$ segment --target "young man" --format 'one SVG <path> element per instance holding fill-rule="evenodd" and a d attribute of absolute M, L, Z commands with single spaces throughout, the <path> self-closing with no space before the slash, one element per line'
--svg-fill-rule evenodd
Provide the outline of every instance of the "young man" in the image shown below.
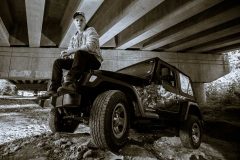
<path fill-rule="evenodd" d="M 92 27 L 87 26 L 84 12 L 77 11 L 73 16 L 75 26 L 77 27 L 77 31 L 75 35 L 71 38 L 70 43 L 68 49 L 61 52 L 60 56 L 61 58 L 55 60 L 52 70 L 52 75 L 51 84 L 49 90 L 43 95 L 39 98 L 49 98 L 55 93 L 59 92 L 68 93 L 72 93 L 76 91 L 76 82 L 81 76 L 83 72 L 92 69 L 99 69 L 101 65 L 102 59 L 100 53 L 99 40 L 99 36 L 95 29 Z M 62 73 L 62 69 L 70 70 L 65 78 L 64 76 L 64 82 L 61 87 Z"/>

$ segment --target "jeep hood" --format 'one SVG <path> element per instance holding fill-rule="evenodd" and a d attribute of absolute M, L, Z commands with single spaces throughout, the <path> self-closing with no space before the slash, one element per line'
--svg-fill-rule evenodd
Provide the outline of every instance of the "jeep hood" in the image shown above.
<path fill-rule="evenodd" d="M 121 81 L 122 81 L 135 86 L 141 86 L 149 84 L 149 80 L 142 78 L 138 77 L 125 74 L 113 72 L 112 71 L 98 70 L 94 70 L 94 74 L 98 75 L 102 75 L 106 77 L 107 77 Z"/>

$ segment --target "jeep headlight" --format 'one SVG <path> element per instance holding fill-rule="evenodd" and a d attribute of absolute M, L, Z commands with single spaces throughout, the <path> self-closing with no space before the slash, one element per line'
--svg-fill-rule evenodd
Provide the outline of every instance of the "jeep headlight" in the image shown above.
<path fill-rule="evenodd" d="M 97 78 L 97 76 L 93 75 L 92 75 L 89 80 L 89 82 L 94 82 Z"/>

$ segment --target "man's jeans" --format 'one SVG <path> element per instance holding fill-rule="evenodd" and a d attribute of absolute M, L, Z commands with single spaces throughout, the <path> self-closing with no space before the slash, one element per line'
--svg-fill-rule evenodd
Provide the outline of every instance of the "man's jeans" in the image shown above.
<path fill-rule="evenodd" d="M 56 59 L 54 62 L 52 70 L 52 79 L 51 81 L 52 83 L 49 89 L 56 92 L 59 87 L 61 86 L 62 76 L 63 72 L 62 69 L 69 70 L 68 74 L 66 75 L 74 76 L 77 80 L 81 77 L 82 73 L 91 69 L 95 70 L 100 68 L 101 64 L 94 55 L 89 53 L 85 51 L 77 51 L 74 56 L 74 59 Z"/>

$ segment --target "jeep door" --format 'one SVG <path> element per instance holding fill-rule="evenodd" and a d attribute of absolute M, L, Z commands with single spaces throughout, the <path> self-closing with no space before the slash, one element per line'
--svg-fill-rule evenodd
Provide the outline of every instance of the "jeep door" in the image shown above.
<path fill-rule="evenodd" d="M 156 75 L 155 82 L 157 93 L 157 100 L 156 98 L 157 109 L 156 111 L 160 118 L 163 119 L 175 120 L 177 118 L 176 114 L 178 114 L 179 110 L 178 101 L 178 97 L 177 95 L 179 94 L 178 83 L 178 76 L 176 70 L 172 67 L 167 64 L 163 63 L 164 62 L 159 61 L 158 66 L 156 70 Z"/>

